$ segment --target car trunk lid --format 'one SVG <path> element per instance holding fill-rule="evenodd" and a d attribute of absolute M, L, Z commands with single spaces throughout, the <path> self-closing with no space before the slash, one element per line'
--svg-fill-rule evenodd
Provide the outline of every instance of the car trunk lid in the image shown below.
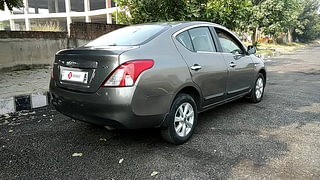
<path fill-rule="evenodd" d="M 130 48 L 112 49 L 104 49 L 82 48 L 77 48 L 79 49 L 65 50 L 61 51 L 56 54 L 53 72 L 55 81 L 59 87 L 75 91 L 86 92 L 96 92 L 109 75 L 119 66 L 118 56 L 123 52 Z"/>

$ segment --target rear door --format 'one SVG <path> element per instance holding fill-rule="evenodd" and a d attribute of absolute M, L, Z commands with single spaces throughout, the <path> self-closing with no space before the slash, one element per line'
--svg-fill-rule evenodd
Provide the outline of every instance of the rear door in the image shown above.
<path fill-rule="evenodd" d="M 215 28 L 219 41 L 222 50 L 221 54 L 222 54 L 226 62 L 228 69 L 227 95 L 229 97 L 241 94 L 249 91 L 252 85 L 254 74 L 254 66 L 253 61 L 249 55 L 247 55 L 246 50 L 242 44 L 232 33 L 220 28 Z"/>
<path fill-rule="evenodd" d="M 210 104 L 221 100 L 225 98 L 226 85 L 227 77 L 227 69 L 226 64 L 220 52 L 218 54 L 215 42 L 213 41 L 212 34 L 211 30 L 206 26 L 200 26 L 187 29 L 174 35 L 174 40 L 177 48 L 180 53 L 187 64 L 189 68 L 191 75 L 192 79 L 200 88 L 204 97 L 203 101 L 203 105 L 205 106 Z"/>

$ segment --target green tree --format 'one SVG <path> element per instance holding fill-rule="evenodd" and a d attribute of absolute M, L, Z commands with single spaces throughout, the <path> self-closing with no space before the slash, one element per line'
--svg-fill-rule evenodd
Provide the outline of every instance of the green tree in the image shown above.
<path fill-rule="evenodd" d="M 118 12 L 118 19 L 120 23 L 131 24 L 165 21 L 186 21 L 201 20 L 218 23 L 225 26 L 234 31 L 248 32 L 252 32 L 252 40 L 254 44 L 256 40 L 256 32 L 259 31 L 277 38 L 281 33 L 288 33 L 289 41 L 291 43 L 291 33 L 297 39 L 303 41 L 307 41 L 318 36 L 318 32 L 320 28 L 320 21 L 317 12 L 319 8 L 319 0 L 118 0 L 118 5 L 123 9 L 130 13 L 130 17 L 124 12 Z"/>
<path fill-rule="evenodd" d="M 250 0 L 173 0 L 118 0 L 118 4 L 121 8 L 126 10 L 130 12 L 130 17 L 126 16 L 124 12 L 120 13 L 118 17 L 121 23 L 128 23 L 132 24 L 141 23 L 161 21 L 186 21 L 203 20 L 207 21 L 214 22 L 224 25 L 232 29 L 243 29 L 245 20 L 247 16 L 248 8 L 250 8 Z"/>
<path fill-rule="evenodd" d="M 146 23 L 151 22 L 172 21 L 185 20 L 185 13 L 184 15 L 186 4 L 184 0 L 174 0 L 176 1 L 168 0 L 118 0 L 118 4 L 122 9 L 126 9 L 130 12 L 130 16 L 128 16 L 123 12 L 119 14 L 119 22 L 121 23 L 125 22 L 131 24 Z"/>
<path fill-rule="evenodd" d="M 185 7 L 183 11 L 184 12 L 184 16 L 182 19 L 182 20 L 193 21 L 205 20 L 204 16 L 206 12 L 208 0 L 183 0 L 185 4 Z"/>
<path fill-rule="evenodd" d="M 243 31 L 244 30 L 248 30 L 247 27 L 248 18 L 250 14 L 248 13 L 251 11 L 252 5 L 250 1 L 248 0 L 209 0 L 205 14 L 203 19 L 223 25 L 230 29 Z"/>
<path fill-rule="evenodd" d="M 284 0 L 285 4 L 284 11 L 284 15 L 285 19 L 282 22 L 283 32 L 287 32 L 288 38 L 288 42 L 291 43 L 293 39 L 292 36 L 294 29 L 299 22 L 298 18 L 299 16 L 302 12 L 303 8 L 304 0 Z"/>
<path fill-rule="evenodd" d="M 305 0 L 303 4 L 304 5 L 301 13 L 299 14 L 296 26 L 293 32 L 293 35 L 294 39 L 304 42 L 312 41 L 313 40 L 319 38 L 320 34 L 320 18 L 318 12 L 319 6 L 320 8 L 320 4 L 319 0 Z"/>
<path fill-rule="evenodd" d="M 12 11 L 14 7 L 18 8 L 23 7 L 23 1 L 21 0 L 0 0 L 0 10 L 4 10 L 5 8 L 5 4 L 6 4 L 9 10 Z"/>
<path fill-rule="evenodd" d="M 254 44 L 257 39 L 256 38 L 256 32 L 259 30 L 267 34 L 269 34 L 273 36 L 277 36 L 280 31 L 281 33 L 282 29 L 282 22 L 285 18 L 284 8 L 285 6 L 284 0 L 252 0 L 252 7 L 251 12 L 249 16 L 248 26 L 249 26 L 252 32 L 252 41 Z"/>

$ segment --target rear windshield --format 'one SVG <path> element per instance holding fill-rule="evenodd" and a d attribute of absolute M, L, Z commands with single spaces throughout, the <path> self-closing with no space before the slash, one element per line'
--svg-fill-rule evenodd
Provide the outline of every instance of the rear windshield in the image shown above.
<path fill-rule="evenodd" d="M 133 46 L 142 44 L 152 39 L 168 28 L 169 27 L 157 25 L 139 25 L 137 26 L 130 26 L 113 31 L 98 38 L 94 40 L 86 45 L 84 46 Z"/>

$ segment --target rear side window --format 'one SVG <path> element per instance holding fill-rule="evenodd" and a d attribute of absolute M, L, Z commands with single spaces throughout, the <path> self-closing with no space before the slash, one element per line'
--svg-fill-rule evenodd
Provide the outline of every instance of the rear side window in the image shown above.
<path fill-rule="evenodd" d="M 192 51 L 199 52 L 199 51 L 206 52 L 216 52 L 216 50 L 210 31 L 208 28 L 209 27 L 201 27 L 197 28 L 194 28 L 183 32 L 177 35 L 176 38 L 180 43 L 188 49 Z"/>
<path fill-rule="evenodd" d="M 142 44 L 152 39 L 157 36 L 162 32 L 166 30 L 169 27 L 157 25 L 139 25 L 137 26 L 130 26 L 123 28 L 119 29 L 104 35 L 94 40 L 86 45 L 84 46 L 133 46 Z"/>
<path fill-rule="evenodd" d="M 188 31 L 185 31 L 176 36 L 177 40 L 184 46 L 191 51 L 194 51 L 193 47 Z"/>
<path fill-rule="evenodd" d="M 208 28 L 206 27 L 199 27 L 201 28 L 196 28 L 189 30 L 190 35 L 194 46 L 195 51 L 213 52 L 216 52 L 211 34 Z"/>

